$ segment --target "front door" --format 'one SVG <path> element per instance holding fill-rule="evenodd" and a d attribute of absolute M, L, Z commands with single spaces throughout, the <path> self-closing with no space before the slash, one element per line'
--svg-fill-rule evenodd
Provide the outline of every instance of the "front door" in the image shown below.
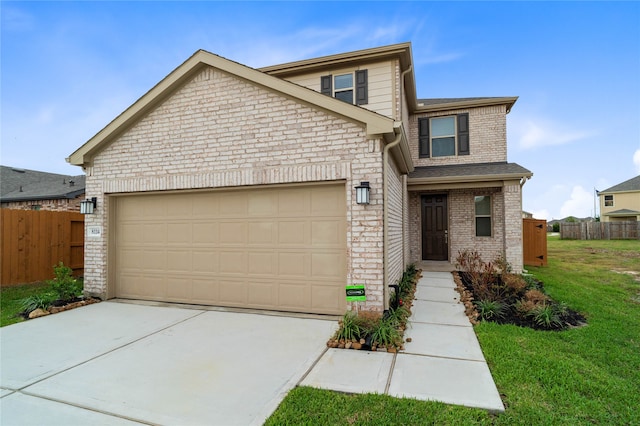
<path fill-rule="evenodd" d="M 422 224 L 422 256 L 423 260 L 448 260 L 448 227 L 447 198 L 446 194 L 438 194 L 434 195 L 422 195 L 421 200 Z"/>

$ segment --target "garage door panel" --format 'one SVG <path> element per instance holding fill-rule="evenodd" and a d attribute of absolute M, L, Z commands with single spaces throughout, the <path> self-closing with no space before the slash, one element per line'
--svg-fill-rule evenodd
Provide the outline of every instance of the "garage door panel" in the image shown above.
<path fill-rule="evenodd" d="M 190 244 L 193 240 L 192 231 L 192 227 L 191 223 L 167 223 L 167 245 L 178 244 Z"/>
<path fill-rule="evenodd" d="M 167 258 L 166 257 L 166 252 L 163 250 L 143 250 L 140 257 L 141 261 L 139 268 L 148 272 L 151 273 L 155 271 L 161 271 L 166 269 Z"/>
<path fill-rule="evenodd" d="M 169 273 L 188 273 L 193 270 L 192 261 L 193 256 L 190 250 L 169 250 L 166 254 L 166 268 Z"/>
<path fill-rule="evenodd" d="M 285 245 L 293 246 L 292 245 L 302 246 L 308 244 L 309 239 L 307 230 L 308 226 L 308 221 L 301 220 L 297 221 L 280 221 L 278 228 L 278 244 Z"/>
<path fill-rule="evenodd" d="M 192 280 L 188 278 L 181 278 L 173 277 L 167 280 L 167 291 L 166 295 L 168 299 L 173 300 L 179 302 L 187 302 L 187 303 L 193 299 L 192 286 Z"/>
<path fill-rule="evenodd" d="M 272 246 L 276 242 L 275 235 L 277 228 L 277 223 L 273 220 L 268 221 L 254 222 L 248 223 L 248 244 L 254 246 L 265 245 Z"/>
<path fill-rule="evenodd" d="M 219 209 L 221 217 L 229 217 L 233 218 L 246 216 L 248 204 L 246 192 L 222 192 L 220 195 L 220 205 Z"/>
<path fill-rule="evenodd" d="M 142 223 L 142 236 L 144 244 L 166 244 L 166 224 L 162 223 Z"/>
<path fill-rule="evenodd" d="M 290 283 L 286 282 L 280 284 L 278 293 L 279 305 L 285 308 L 293 309 L 303 307 L 308 311 L 310 306 L 311 290 L 308 285 L 301 283 Z"/>
<path fill-rule="evenodd" d="M 219 271 L 219 253 L 215 251 L 192 251 L 192 269 L 194 273 L 215 273 Z"/>
<path fill-rule="evenodd" d="M 249 307 L 257 308 L 270 307 L 277 305 L 277 285 L 273 282 L 261 282 L 252 280 L 248 282 L 248 292 L 247 296 L 248 298 L 247 302 Z"/>
<path fill-rule="evenodd" d="M 281 277 L 292 278 L 290 277 L 304 278 L 309 268 L 309 253 L 291 252 L 280 252 L 278 255 L 278 272 Z"/>
<path fill-rule="evenodd" d="M 219 256 L 220 261 L 219 270 L 222 277 L 229 274 L 243 275 L 246 271 L 248 266 L 247 263 L 247 253 L 239 250 L 235 251 L 225 251 L 221 250 Z"/>
<path fill-rule="evenodd" d="M 219 242 L 219 224 L 216 222 L 204 222 L 206 223 L 195 222 L 192 227 L 193 231 L 192 235 L 194 244 L 215 244 Z"/>
<path fill-rule="evenodd" d="M 341 306 L 341 302 L 343 300 L 343 292 L 338 290 L 336 286 L 314 285 L 312 287 L 312 304 L 311 308 L 315 311 L 339 311 Z"/>
<path fill-rule="evenodd" d="M 219 282 L 219 296 L 221 304 L 239 306 L 246 305 L 248 289 L 248 284 L 244 280 L 236 279 L 221 279 Z"/>
<path fill-rule="evenodd" d="M 277 275 L 278 270 L 277 265 L 277 257 L 276 253 L 270 252 L 258 252 L 252 251 L 248 253 L 248 270 L 249 274 L 252 279 L 256 276 L 267 277 L 271 278 Z"/>
<path fill-rule="evenodd" d="M 204 278 L 200 279 L 192 279 L 192 289 L 193 299 L 192 303 L 207 304 L 211 304 L 211 302 L 219 300 L 219 290 L 218 281 L 213 278 Z"/>
<path fill-rule="evenodd" d="M 335 220 L 313 220 L 311 223 L 311 242 L 314 248 L 327 247 L 331 246 L 340 247 L 344 245 L 346 232 L 343 222 Z"/>
<path fill-rule="evenodd" d="M 346 282 L 346 217 L 344 184 L 314 185 L 240 189 L 204 192 L 189 192 L 115 197 L 115 237 L 112 242 L 115 252 L 115 285 L 117 297 L 187 303 L 319 313 L 339 314 L 344 311 L 344 286 Z"/>
<path fill-rule="evenodd" d="M 245 245 L 247 242 L 247 233 L 248 225 L 246 222 L 236 221 L 225 221 L 220 223 L 219 232 L 219 238 L 220 244 L 225 245 Z"/>

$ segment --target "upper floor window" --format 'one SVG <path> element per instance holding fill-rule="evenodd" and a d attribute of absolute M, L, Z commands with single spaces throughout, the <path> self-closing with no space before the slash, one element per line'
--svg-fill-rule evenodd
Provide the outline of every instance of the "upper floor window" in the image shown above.
<path fill-rule="evenodd" d="M 439 157 L 461 155 L 470 155 L 469 138 L 468 113 L 451 116 L 424 118 L 419 118 L 419 151 L 420 157 Z"/>
<path fill-rule="evenodd" d="M 359 70 L 352 73 L 341 74 L 337 75 L 327 75 L 321 77 L 321 93 L 331 96 L 351 104 L 363 105 L 368 103 L 368 83 L 367 70 Z"/>
<path fill-rule="evenodd" d="M 605 207 L 613 207 L 614 205 L 613 195 L 605 195 L 604 198 L 604 203 Z"/>

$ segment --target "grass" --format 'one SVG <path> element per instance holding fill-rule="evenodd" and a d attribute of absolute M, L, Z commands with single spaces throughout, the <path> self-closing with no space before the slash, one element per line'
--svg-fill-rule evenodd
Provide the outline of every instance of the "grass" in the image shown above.
<path fill-rule="evenodd" d="M 38 283 L 28 284 L 4 287 L 0 288 L 0 327 L 2 327 L 19 322 L 23 321 L 23 318 L 18 315 L 22 310 L 22 300 L 28 297 L 38 295 L 44 293 L 49 287 L 46 282 L 40 282 Z"/>
<path fill-rule="evenodd" d="M 506 408 L 505 414 L 493 415 L 481 410 L 406 399 L 397 399 L 382 395 L 350 395 L 308 388 L 296 388 L 288 395 L 266 424 L 272 425 L 291 424 L 401 424 L 405 425 L 446 424 L 530 425 L 535 424 L 564 425 L 587 425 L 596 424 L 619 425 L 640 424 L 640 300 L 640 245 L 640 241 L 571 241 L 550 237 L 548 243 L 549 267 L 529 269 L 543 284 L 551 297 L 584 314 L 589 322 L 587 326 L 560 332 L 535 330 L 514 326 L 483 322 L 474 328 Z"/>

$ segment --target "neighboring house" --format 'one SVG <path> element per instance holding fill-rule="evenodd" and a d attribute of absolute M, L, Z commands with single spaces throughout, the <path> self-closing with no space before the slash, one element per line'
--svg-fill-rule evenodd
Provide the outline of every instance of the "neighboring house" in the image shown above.
<path fill-rule="evenodd" d="M 417 99 L 410 42 L 255 69 L 200 50 L 67 158 L 87 172 L 87 197 L 97 197 L 96 213 L 85 218 L 90 231 L 85 247 L 85 290 L 98 296 L 341 315 L 349 306 L 378 311 L 388 309 L 389 286 L 398 282 L 407 264 L 427 260 L 454 262 L 459 249 L 476 249 L 488 260 L 503 252 L 516 271 L 522 270 L 522 185 L 533 173 L 516 164 L 507 162 L 506 116 L 516 102 L 516 97 Z M 345 285 L 365 284 L 366 302 L 345 302 Z M 370 204 L 357 204 L 355 187 L 370 186 Z"/>
<path fill-rule="evenodd" d="M 4 166 L 0 166 L 0 204 L 2 208 L 26 210 L 80 211 L 80 202 L 84 199 L 85 187 L 85 175 L 71 176 L 44 172 Z"/>
<path fill-rule="evenodd" d="M 637 176 L 598 193 L 600 208 L 601 222 L 626 221 L 635 221 L 640 220 L 640 175 Z"/>

